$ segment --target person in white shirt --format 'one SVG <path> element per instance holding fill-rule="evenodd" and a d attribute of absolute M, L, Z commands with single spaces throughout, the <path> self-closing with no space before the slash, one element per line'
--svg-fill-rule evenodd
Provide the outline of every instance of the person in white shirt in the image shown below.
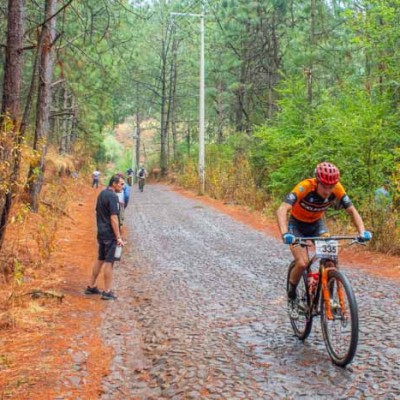
<path fill-rule="evenodd" d="M 99 170 L 97 168 L 92 174 L 92 187 L 94 187 L 98 188 L 100 176 L 101 174 Z"/>

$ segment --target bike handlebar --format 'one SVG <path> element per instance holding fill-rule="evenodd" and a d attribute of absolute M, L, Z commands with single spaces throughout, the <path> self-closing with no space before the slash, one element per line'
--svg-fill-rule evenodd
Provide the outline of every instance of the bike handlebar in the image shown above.
<path fill-rule="evenodd" d="M 361 238 L 358 236 L 353 236 L 355 235 L 351 236 L 334 236 L 310 237 L 295 237 L 296 240 L 314 240 L 312 241 L 319 240 L 323 241 L 336 240 L 356 240 Z"/>
<path fill-rule="evenodd" d="M 347 240 L 351 241 L 349 244 L 349 246 L 356 243 L 358 244 L 365 245 L 365 243 L 360 236 L 352 235 L 351 236 L 347 235 L 340 235 L 336 236 L 332 236 L 314 237 L 295 237 L 293 244 L 308 245 L 306 242 L 307 240 L 314 241 L 319 240 L 317 241 L 342 240 Z"/>

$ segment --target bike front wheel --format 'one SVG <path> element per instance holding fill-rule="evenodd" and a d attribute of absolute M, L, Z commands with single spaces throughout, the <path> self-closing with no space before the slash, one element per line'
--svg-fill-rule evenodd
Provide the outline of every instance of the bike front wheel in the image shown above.
<path fill-rule="evenodd" d="M 304 272 L 297 286 L 296 293 L 296 300 L 288 300 L 288 306 L 289 318 L 294 332 L 297 337 L 301 340 L 305 340 L 309 335 L 311 331 L 312 325 L 312 319 L 309 311 L 311 306 L 310 299 L 308 294 L 307 279 L 307 274 Z M 290 276 L 295 264 L 294 261 L 289 265 L 287 279 L 287 292 L 289 288 L 289 280 Z M 293 315 L 293 308 L 295 308 L 296 313 Z"/>
<path fill-rule="evenodd" d="M 328 271 L 328 287 L 330 296 L 329 305 L 332 316 L 328 316 L 325 301 L 321 292 L 321 323 L 324 340 L 328 352 L 334 364 L 343 367 L 350 363 L 355 355 L 357 349 L 359 329 L 358 310 L 355 296 L 350 283 L 346 276 L 339 271 L 335 270 Z"/>
<path fill-rule="evenodd" d="M 139 185 L 139 190 L 143 192 L 144 186 L 144 178 L 139 178 L 138 187 Z"/>

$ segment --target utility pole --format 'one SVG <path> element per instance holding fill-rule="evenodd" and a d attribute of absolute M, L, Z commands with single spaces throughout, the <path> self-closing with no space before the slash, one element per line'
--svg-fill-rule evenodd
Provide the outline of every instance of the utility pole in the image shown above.
<path fill-rule="evenodd" d="M 137 181 L 136 180 L 137 167 L 136 148 L 136 141 L 138 137 L 137 134 L 137 126 L 135 126 L 133 135 L 132 136 L 133 141 L 132 146 L 132 162 L 131 167 L 133 171 L 134 176 L 133 178 L 133 182 Z"/>
<path fill-rule="evenodd" d="M 204 12 L 200 16 L 200 23 L 201 45 L 200 70 L 200 94 L 199 117 L 199 166 L 200 194 L 203 195 L 205 191 L 205 87 L 205 61 L 204 52 L 205 48 L 204 37 Z"/>
<path fill-rule="evenodd" d="M 141 160 L 140 155 L 141 135 L 140 118 L 139 114 L 139 110 L 137 110 L 136 115 L 136 167 L 138 168 L 140 164 Z M 135 175 L 136 173 L 138 171 L 135 171 Z"/>
<path fill-rule="evenodd" d="M 200 38 L 201 42 L 200 57 L 200 85 L 199 108 L 199 194 L 203 195 L 205 191 L 205 54 L 204 56 L 205 48 L 205 42 L 204 11 L 204 5 L 203 5 L 201 14 L 184 13 L 172 12 L 170 16 L 179 16 L 200 17 Z"/>

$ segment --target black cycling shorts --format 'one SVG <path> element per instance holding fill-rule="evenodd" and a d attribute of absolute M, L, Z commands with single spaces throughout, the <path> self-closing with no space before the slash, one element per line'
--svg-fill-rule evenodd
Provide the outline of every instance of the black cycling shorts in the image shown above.
<path fill-rule="evenodd" d="M 101 261 L 109 262 L 113 262 L 115 261 L 115 257 L 114 257 L 117 244 L 117 241 L 114 239 L 110 239 L 106 240 L 98 239 L 98 260 Z"/>
<path fill-rule="evenodd" d="M 304 222 L 298 220 L 292 216 L 290 216 L 288 224 L 288 232 L 292 234 L 297 237 L 314 237 L 321 236 L 324 234 L 328 233 L 328 229 L 323 218 L 311 223 Z"/>

